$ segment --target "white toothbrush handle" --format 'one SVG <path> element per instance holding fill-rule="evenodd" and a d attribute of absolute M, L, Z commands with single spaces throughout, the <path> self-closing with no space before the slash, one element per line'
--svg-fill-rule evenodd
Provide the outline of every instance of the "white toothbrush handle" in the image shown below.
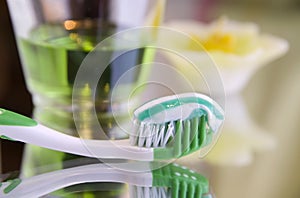
<path fill-rule="evenodd" d="M 52 129 L 39 124 L 35 126 L 12 126 L 0 125 L 0 134 L 12 139 L 26 143 L 33 144 L 42 147 L 63 152 L 65 152 L 83 156 L 97 158 L 124 159 L 128 159 L 146 161 L 152 161 L 154 157 L 153 156 L 153 148 L 145 148 L 134 146 L 130 146 L 128 139 L 122 140 L 92 140 L 82 139 L 68 135 L 62 133 Z"/>
<path fill-rule="evenodd" d="M 19 184 L 13 188 L 8 186 L 13 184 L 10 182 L 3 182 L 1 188 L 0 193 L 0 197 L 13 198 L 18 197 L 22 198 L 23 197 L 39 197 L 50 193 L 62 188 L 73 185 L 82 183 L 97 182 L 109 182 L 128 183 L 133 185 L 144 186 L 152 186 L 152 173 L 150 172 L 141 173 L 137 172 L 128 172 L 115 169 L 103 164 L 91 164 L 93 165 L 88 165 L 56 171 L 39 175 L 21 180 Z M 10 189 L 8 193 L 7 189 Z"/>
<path fill-rule="evenodd" d="M 129 140 L 118 140 L 114 141 L 104 140 L 86 140 L 64 134 L 55 130 L 42 125 L 32 119 L 16 113 L 0 108 L 0 132 L 1 138 L 11 139 L 43 147 L 54 150 L 75 154 L 89 157 L 98 158 L 130 159 L 144 161 L 153 161 L 154 155 L 152 148 L 142 148 L 134 146 L 130 146 Z"/>
<path fill-rule="evenodd" d="M 0 125 L 0 134 L 5 136 L 13 140 L 20 141 L 26 143 L 32 144 L 50 149 L 66 152 L 78 153 L 87 155 L 87 149 L 84 147 L 79 138 L 78 138 L 58 132 L 57 131 L 39 124 L 35 126 L 10 126 Z"/>

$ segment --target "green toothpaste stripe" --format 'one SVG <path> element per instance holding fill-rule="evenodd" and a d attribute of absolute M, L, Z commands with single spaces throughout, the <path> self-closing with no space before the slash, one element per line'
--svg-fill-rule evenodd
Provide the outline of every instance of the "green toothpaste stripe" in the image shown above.
<path fill-rule="evenodd" d="M 216 117 L 216 118 L 221 119 L 225 118 L 224 117 L 222 112 L 218 111 L 218 109 L 212 104 L 208 101 L 200 98 L 194 97 L 185 97 L 187 98 L 183 98 L 175 99 L 163 102 L 152 107 L 142 112 L 138 115 L 138 119 L 141 121 L 151 116 L 152 115 L 159 113 L 165 110 L 167 110 L 171 108 L 177 107 L 184 104 L 195 103 L 203 105 L 210 109 Z"/>

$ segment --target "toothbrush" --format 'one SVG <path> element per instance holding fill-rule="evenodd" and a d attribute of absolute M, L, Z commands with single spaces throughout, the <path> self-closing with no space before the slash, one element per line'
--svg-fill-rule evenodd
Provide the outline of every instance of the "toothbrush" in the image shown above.
<path fill-rule="evenodd" d="M 193 152 L 209 144 L 213 136 L 216 135 L 224 119 L 224 113 L 221 107 L 209 97 L 198 93 L 185 93 L 183 94 L 168 96 L 156 99 L 145 104 L 135 110 L 134 115 L 134 124 L 136 127 L 129 139 L 107 141 L 109 140 L 96 140 L 82 139 L 61 133 L 38 123 L 34 120 L 4 109 L 0 109 L 0 137 L 11 140 L 21 141 L 27 143 L 51 149 L 83 156 L 96 158 L 127 159 L 143 161 L 168 160 L 183 156 Z"/>
<path fill-rule="evenodd" d="M 161 168 L 145 172 L 130 172 L 118 169 L 111 168 L 109 165 L 99 164 L 90 164 L 51 172 L 23 179 L 19 178 L 0 183 L 0 197 L 11 198 L 20 197 L 39 197 L 72 185 L 93 182 L 110 182 L 125 183 L 130 185 L 130 197 L 134 197 L 138 198 L 145 197 L 155 197 L 159 198 L 168 197 L 178 197 L 182 198 L 189 197 L 189 198 L 198 197 L 209 198 L 209 184 L 207 178 L 191 170 L 176 164 L 170 164 Z M 131 162 L 126 164 L 132 166 Z"/>

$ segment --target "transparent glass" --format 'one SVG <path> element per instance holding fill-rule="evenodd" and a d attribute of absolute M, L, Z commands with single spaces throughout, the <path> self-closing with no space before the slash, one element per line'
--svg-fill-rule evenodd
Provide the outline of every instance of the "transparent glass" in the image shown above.
<path fill-rule="evenodd" d="M 28 88 L 32 94 L 35 107 L 34 116 L 40 122 L 51 127 L 70 134 L 76 135 L 73 121 L 72 110 L 72 87 L 78 70 L 82 62 L 88 53 L 100 42 L 109 36 L 126 29 L 142 26 L 156 26 L 160 24 L 164 8 L 164 0 L 7 0 L 17 40 L 19 51 Z M 121 57 L 108 66 L 99 81 L 97 89 L 97 100 L 95 103 L 100 123 L 107 134 L 109 138 L 119 138 L 118 134 L 110 135 L 110 129 L 115 124 L 111 116 L 108 98 L 114 85 L 120 76 L 134 66 L 143 63 L 143 61 L 153 55 L 153 53 L 147 53 L 147 49 L 137 49 L 129 51 L 125 57 Z M 114 52 L 126 51 L 126 45 L 124 49 L 118 49 L 111 45 L 99 50 L 104 59 L 111 56 Z M 87 133 L 86 138 L 93 138 L 92 127 L 89 123 L 89 117 L 85 115 L 82 118 Z M 127 80 L 127 84 L 134 83 L 139 77 L 141 70 L 135 73 L 132 78 Z M 86 89 L 81 95 L 86 94 Z M 125 61 L 126 65 L 122 66 Z"/>
<path fill-rule="evenodd" d="M 143 26 L 159 26 L 163 17 L 165 0 L 7 0 L 16 38 L 27 86 L 32 95 L 34 104 L 34 118 L 45 125 L 71 135 L 78 136 L 73 117 L 72 102 L 73 85 L 79 68 L 86 56 L 102 41 L 110 36 L 127 29 Z M 110 132 L 116 123 L 112 113 L 109 100 L 113 87 L 123 73 L 127 72 L 130 68 L 150 60 L 154 57 L 153 51 L 149 52 L 146 48 L 134 49 L 127 52 L 126 45 L 118 48 L 114 44 L 98 49 L 99 60 L 109 58 L 115 53 L 126 52 L 127 55 L 119 58 L 108 65 L 98 82 L 96 100 L 92 107 L 96 109 L 98 120 L 107 136 L 102 138 L 117 139 L 124 138 L 126 134 Z M 53 151 L 30 145 L 26 145 L 21 173 L 21 177 L 28 177 L 38 174 L 37 168 L 46 165 L 54 170 L 67 167 L 65 162 L 79 157 L 72 155 Z M 82 131 L 80 133 L 83 138 L 94 139 L 94 124 L 91 120 L 89 114 L 91 106 L 85 104 L 77 107 L 82 114 L 80 122 Z M 140 76 L 146 77 L 148 73 L 141 68 L 124 81 L 124 87 L 128 87 L 141 79 Z M 79 94 L 78 98 L 85 98 L 91 91 L 88 87 Z M 121 112 L 115 116 L 126 120 L 128 115 Z M 78 197 L 84 197 L 86 193 L 78 193 Z M 107 197 L 114 197 L 113 194 Z"/>

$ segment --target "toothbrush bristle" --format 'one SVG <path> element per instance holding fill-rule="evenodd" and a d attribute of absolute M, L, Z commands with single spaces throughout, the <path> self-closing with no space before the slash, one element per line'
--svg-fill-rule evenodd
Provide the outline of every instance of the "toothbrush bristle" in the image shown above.
<path fill-rule="evenodd" d="M 202 197 L 203 195 L 201 187 L 201 185 L 197 185 L 191 184 L 182 183 L 177 186 L 179 187 L 148 187 L 134 186 L 130 186 L 130 197 L 135 198 L 153 197 L 154 198 L 187 198 Z"/>
<path fill-rule="evenodd" d="M 191 119 L 183 120 L 179 120 L 162 123 L 157 124 L 157 123 L 142 122 L 136 121 L 136 127 L 135 134 L 130 136 L 131 144 L 140 147 L 155 148 L 162 147 L 160 148 L 168 147 L 173 148 L 175 157 L 182 156 L 191 152 L 198 150 L 204 143 L 207 131 L 207 125 L 205 115 L 200 116 L 202 117 L 195 117 Z"/>
<path fill-rule="evenodd" d="M 153 170 L 153 177 L 155 181 L 153 182 L 153 186 L 149 187 L 137 186 L 131 186 L 130 191 L 130 197 L 157 197 L 161 198 L 161 197 L 165 198 L 169 197 L 178 198 L 188 198 L 201 197 L 209 192 L 209 187 L 208 180 L 203 176 L 185 167 L 175 164 L 171 164 L 159 169 Z"/>
<path fill-rule="evenodd" d="M 173 139 L 175 135 L 175 121 L 170 122 L 158 124 L 153 123 L 149 123 L 139 122 L 137 125 L 137 129 L 135 130 L 135 134 L 130 137 L 132 141 L 132 144 L 137 146 L 150 148 L 148 147 L 165 147 L 169 141 Z"/>
<path fill-rule="evenodd" d="M 170 189 L 171 188 L 161 187 L 148 187 L 134 186 L 130 186 L 130 197 L 135 198 L 153 197 L 154 198 L 171 198 L 172 196 Z"/>

